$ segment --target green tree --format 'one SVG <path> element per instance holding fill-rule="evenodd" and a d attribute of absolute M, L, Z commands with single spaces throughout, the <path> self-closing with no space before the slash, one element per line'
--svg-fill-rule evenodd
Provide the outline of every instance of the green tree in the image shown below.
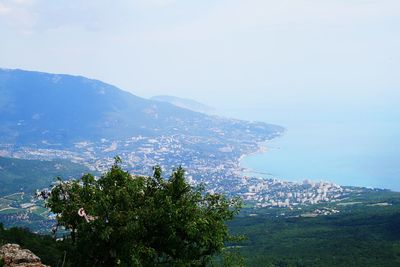
<path fill-rule="evenodd" d="M 183 168 L 179 168 L 174 171 L 169 179 L 163 179 L 161 167 L 155 167 L 153 177 L 133 176 L 120 167 L 120 159 L 116 158 L 115 163 L 108 172 L 98 179 L 89 174 L 84 175 L 78 180 L 65 182 L 60 179 L 58 185 L 53 188 L 47 203 L 48 207 L 57 215 L 58 224 L 70 230 L 72 243 L 76 249 L 74 253 L 81 266 L 155 266 L 159 265 L 176 266 L 204 266 L 211 262 L 212 256 L 221 252 L 230 236 L 225 222 L 238 213 L 241 203 L 237 198 L 230 199 L 220 194 L 206 194 L 203 187 L 193 188 L 185 181 Z"/>

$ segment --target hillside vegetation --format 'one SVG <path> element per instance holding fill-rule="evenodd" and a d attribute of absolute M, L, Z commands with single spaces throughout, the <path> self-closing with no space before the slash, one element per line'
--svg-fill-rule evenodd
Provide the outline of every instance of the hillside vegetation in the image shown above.
<path fill-rule="evenodd" d="M 336 205 L 330 205 L 329 209 L 333 208 L 339 210 L 339 213 L 323 216 L 310 217 L 305 215 L 311 214 L 314 210 L 322 209 L 324 205 L 316 205 L 304 208 L 300 211 L 290 211 L 286 209 L 247 209 L 229 225 L 232 232 L 247 235 L 247 240 L 240 244 L 240 250 L 249 266 L 344 266 L 348 267 L 371 266 L 400 266 L 400 194 L 386 191 L 379 193 L 372 193 L 352 199 L 347 202 Z"/>
<path fill-rule="evenodd" d="M 247 235 L 247 240 L 237 243 L 240 252 L 245 259 L 248 266 L 260 267 L 265 266 L 318 266 L 322 267 L 327 266 L 366 266 L 400 266 L 400 197 L 396 194 L 386 193 L 371 202 L 380 203 L 390 203 L 377 201 L 390 201 L 392 205 L 387 206 L 370 204 L 350 204 L 344 207 L 340 213 L 334 215 L 320 216 L 314 218 L 294 217 L 287 210 L 273 209 L 244 209 L 236 219 L 229 223 L 229 228 L 232 233 L 238 233 Z M 67 260 L 71 261 L 74 257 L 71 243 L 65 242 L 57 242 L 50 236 L 37 235 L 22 229 L 14 228 L 6 230 L 0 227 L 0 244 L 7 243 L 16 243 L 31 250 L 41 258 L 43 262 L 55 266 L 59 265 L 62 260 L 64 251 L 68 251 Z M 309 207 L 310 210 L 318 207 Z M 281 215 L 286 211 L 285 216 Z"/>
<path fill-rule="evenodd" d="M 84 173 L 89 172 L 88 168 L 82 165 L 63 160 L 44 161 L 38 160 L 29 160 L 19 159 L 0 157 L 0 197 L 18 192 L 24 192 L 32 195 L 37 189 L 41 189 L 49 186 L 53 182 L 55 177 L 60 176 L 67 178 L 80 176 Z"/>

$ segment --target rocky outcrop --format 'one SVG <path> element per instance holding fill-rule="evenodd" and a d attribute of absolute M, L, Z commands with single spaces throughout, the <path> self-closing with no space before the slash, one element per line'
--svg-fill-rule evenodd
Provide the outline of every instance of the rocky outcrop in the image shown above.
<path fill-rule="evenodd" d="M 27 249 L 23 249 L 17 244 L 5 244 L 0 249 L 0 258 L 2 258 L 4 263 L 4 267 L 49 267 L 49 266 L 42 264 L 40 258 Z"/>

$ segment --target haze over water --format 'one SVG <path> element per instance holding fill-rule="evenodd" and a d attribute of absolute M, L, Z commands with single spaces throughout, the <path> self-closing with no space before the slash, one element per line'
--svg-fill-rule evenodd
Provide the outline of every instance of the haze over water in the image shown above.
<path fill-rule="evenodd" d="M 303 181 L 304 179 L 332 181 L 341 185 L 349 185 L 384 188 L 400 191 L 400 161 L 399 157 L 400 145 L 400 123 L 396 117 L 399 113 L 393 110 L 369 115 L 366 110 L 363 116 L 359 117 L 349 111 L 347 116 L 342 115 L 334 117 L 319 113 L 323 117 L 317 118 L 305 113 L 293 115 L 293 120 L 285 119 L 283 125 L 287 130 L 283 136 L 266 143 L 268 149 L 267 153 L 261 153 L 248 156 L 243 159 L 242 166 L 265 174 L 257 174 L 262 176 L 278 178 L 291 181 Z M 270 121 L 269 109 L 259 109 L 236 111 L 247 117 L 258 120 Z M 303 120 L 297 119 L 303 116 Z"/>

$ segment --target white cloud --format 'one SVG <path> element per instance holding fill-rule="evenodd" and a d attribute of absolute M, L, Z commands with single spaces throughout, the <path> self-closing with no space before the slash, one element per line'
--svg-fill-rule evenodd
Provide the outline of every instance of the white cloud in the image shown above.
<path fill-rule="evenodd" d="M 175 42 L 175 40 L 187 40 L 198 41 L 219 38 L 227 34 L 234 34 L 241 32 L 262 30 L 281 27 L 324 26 L 335 26 L 344 27 L 348 24 L 363 23 L 378 19 L 398 16 L 400 8 L 400 1 L 393 0 L 367 1 L 336 1 L 330 0 L 326 1 L 314 0 L 283 0 L 277 1 L 261 0 L 239 1 L 226 0 L 217 3 L 218 5 L 210 5 L 208 12 L 199 17 L 193 19 L 184 24 L 180 24 L 167 30 L 163 28 L 149 33 L 149 38 Z"/>
<path fill-rule="evenodd" d="M 12 2 L 19 5 L 23 5 L 27 6 L 28 5 L 30 6 L 36 3 L 36 0 L 11 0 L 11 2 Z"/>
<path fill-rule="evenodd" d="M 3 15 L 7 14 L 10 10 L 11 9 L 2 3 L 0 3 L 0 16 Z"/>
<path fill-rule="evenodd" d="M 292 88 L 318 88 L 329 83 L 336 83 L 330 87 L 346 85 L 361 88 L 367 85 L 383 87 L 380 81 L 385 81 L 387 85 L 397 84 L 394 73 L 398 66 L 399 23 L 400 1 L 380 0 L 222 0 L 218 1 L 154 0 L 124 0 L 120 1 L 92 0 L 0 0 L 0 28 L 13 24 L 8 44 L 1 44 L 11 52 L 1 58 L 3 66 L 29 67 L 33 69 L 84 74 L 120 84 L 125 88 L 143 88 L 144 93 L 153 88 L 174 88 L 181 93 L 186 92 L 182 88 L 196 87 L 209 88 L 210 92 L 216 88 L 253 88 L 254 93 L 261 88 L 283 87 Z M 34 33 L 28 38 L 16 37 L 15 30 Z M 390 55 L 392 63 L 385 63 Z"/>
<path fill-rule="evenodd" d="M 24 33 L 31 33 L 36 24 L 38 20 L 38 14 L 35 9 L 36 7 L 37 1 L 33 0 L 4 0 L 0 2 L 0 19 L 4 21 L 8 26 L 18 30 L 19 32 Z"/>
<path fill-rule="evenodd" d="M 137 0 L 133 2 L 135 2 L 140 6 L 150 8 L 163 8 L 171 5 L 176 3 L 178 1 L 174 0 Z"/>

